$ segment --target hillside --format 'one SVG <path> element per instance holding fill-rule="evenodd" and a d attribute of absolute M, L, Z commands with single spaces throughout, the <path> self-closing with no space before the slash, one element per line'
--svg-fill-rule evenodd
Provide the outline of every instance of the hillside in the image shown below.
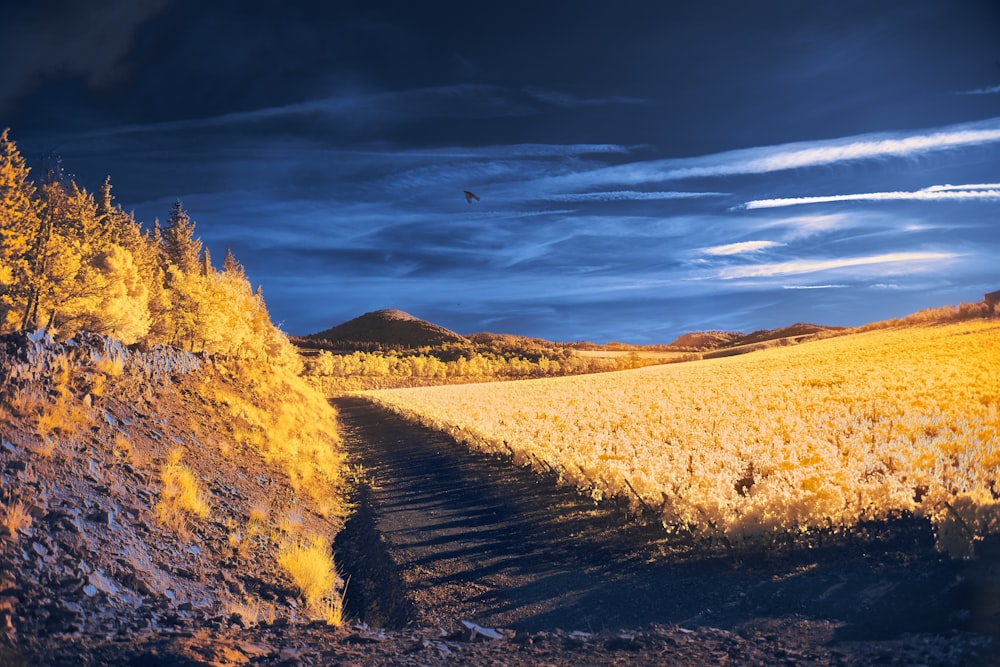
<path fill-rule="evenodd" d="M 374 347 L 394 349 L 417 349 L 423 347 L 431 347 L 449 343 L 467 343 L 466 338 L 448 329 L 418 318 L 403 311 L 394 309 L 385 309 L 367 313 L 349 321 L 326 330 L 306 336 L 306 340 L 328 348 L 339 349 L 369 349 Z"/>
<path fill-rule="evenodd" d="M 797 323 L 789 326 L 773 329 L 758 330 L 748 334 L 736 332 L 715 331 L 693 332 L 684 334 L 673 341 L 669 347 L 680 349 L 702 351 L 710 351 L 726 349 L 789 338 L 799 339 L 827 332 L 843 331 L 845 327 L 826 326 L 807 323 Z"/>

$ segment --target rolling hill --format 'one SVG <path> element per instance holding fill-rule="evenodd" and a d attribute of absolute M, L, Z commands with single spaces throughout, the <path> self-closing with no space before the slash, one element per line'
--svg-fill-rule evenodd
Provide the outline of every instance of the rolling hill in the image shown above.
<path fill-rule="evenodd" d="M 421 319 L 403 311 L 394 309 L 384 309 L 367 313 L 349 321 L 321 332 L 305 336 L 306 340 L 326 347 L 358 349 L 374 346 L 393 348 L 413 349 L 450 343 L 468 343 L 466 338 L 448 329 Z"/>

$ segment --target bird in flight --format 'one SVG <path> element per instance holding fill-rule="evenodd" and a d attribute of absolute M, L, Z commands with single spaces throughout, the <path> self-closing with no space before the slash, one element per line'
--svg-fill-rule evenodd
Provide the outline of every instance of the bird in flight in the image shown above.
<path fill-rule="evenodd" d="M 480 197 L 468 190 L 463 190 L 467 204 L 471 204 L 473 200 L 480 201 Z"/>

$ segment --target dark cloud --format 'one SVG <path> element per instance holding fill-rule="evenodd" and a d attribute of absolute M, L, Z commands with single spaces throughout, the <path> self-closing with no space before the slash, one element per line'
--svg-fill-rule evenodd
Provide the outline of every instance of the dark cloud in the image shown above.
<path fill-rule="evenodd" d="M 0 113 L 9 113 L 15 101 L 32 92 L 48 80 L 64 78 L 78 79 L 90 88 L 105 89 L 136 73 L 127 58 L 133 49 L 137 31 L 148 21 L 166 8 L 170 0 L 97 0 L 83 4 L 70 0 L 42 0 L 4 8 L 4 20 L 0 25 L 0 62 L 5 63 L 0 70 Z"/>

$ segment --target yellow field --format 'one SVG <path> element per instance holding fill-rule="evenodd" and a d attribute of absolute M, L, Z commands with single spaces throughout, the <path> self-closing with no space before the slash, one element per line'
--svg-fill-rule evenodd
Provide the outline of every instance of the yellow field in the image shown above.
<path fill-rule="evenodd" d="M 365 392 L 368 397 L 412 419 L 447 432 L 478 449 L 512 454 L 516 462 L 551 471 L 597 498 L 614 495 L 628 497 L 635 508 L 655 512 L 668 528 L 720 539 L 731 545 L 767 544 L 776 538 L 814 529 L 846 529 L 862 520 L 887 518 L 905 510 L 930 519 L 936 528 L 939 546 L 956 556 L 970 556 L 983 536 L 1000 532 L 1000 321 L 982 319 L 944 325 L 872 331 L 734 357 L 603 374 L 501 383 Z"/>

